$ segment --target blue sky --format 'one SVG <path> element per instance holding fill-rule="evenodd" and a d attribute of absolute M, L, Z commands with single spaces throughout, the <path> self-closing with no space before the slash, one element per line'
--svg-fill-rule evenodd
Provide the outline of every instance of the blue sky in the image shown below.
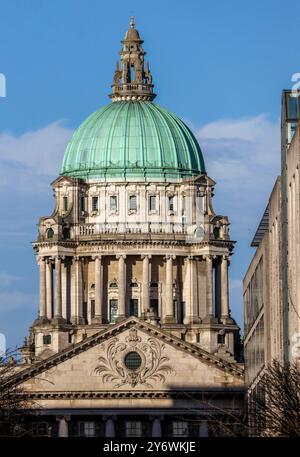
<path fill-rule="evenodd" d="M 291 75 L 300 71 L 298 18 L 300 14 L 300 1 L 265 0 L 261 1 L 229 0 L 209 2 L 200 0 L 139 2 L 84 0 L 0 0 L 0 72 L 5 75 L 7 83 L 7 98 L 0 98 L 0 194 L 1 212 L 0 241 L 0 333 L 6 334 L 9 347 L 21 343 L 38 310 L 38 272 L 30 242 L 36 238 L 38 217 L 52 213 L 53 201 L 50 183 L 58 174 L 65 147 L 72 132 L 90 113 L 106 102 L 121 41 L 128 26 L 130 15 L 135 15 L 137 28 L 143 37 L 158 96 L 156 101 L 177 114 L 193 128 L 202 148 L 208 173 L 217 183 L 215 194 L 215 210 L 230 217 L 232 238 L 237 241 L 230 272 L 232 313 L 242 325 L 242 297 L 241 282 L 253 252 L 249 244 L 264 209 L 275 178 L 279 171 L 279 122 L 281 89 L 291 87 Z"/>

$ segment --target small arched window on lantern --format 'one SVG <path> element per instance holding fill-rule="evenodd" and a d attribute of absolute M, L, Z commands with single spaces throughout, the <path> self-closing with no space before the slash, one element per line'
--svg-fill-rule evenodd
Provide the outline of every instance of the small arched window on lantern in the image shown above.
<path fill-rule="evenodd" d="M 213 228 L 213 230 L 214 238 L 217 239 L 221 238 L 220 237 L 220 228 L 216 226 Z"/>
<path fill-rule="evenodd" d="M 63 239 L 69 239 L 70 237 L 70 229 L 68 227 L 64 227 L 66 228 L 63 228 Z"/>
<path fill-rule="evenodd" d="M 52 228 L 49 228 L 46 233 L 47 240 L 48 239 L 52 239 L 54 235 L 54 232 Z"/>

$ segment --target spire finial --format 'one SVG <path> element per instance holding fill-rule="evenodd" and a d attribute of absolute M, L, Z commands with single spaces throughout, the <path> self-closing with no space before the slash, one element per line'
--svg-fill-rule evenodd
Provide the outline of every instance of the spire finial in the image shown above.
<path fill-rule="evenodd" d="M 130 27 L 122 41 L 122 49 L 120 53 L 120 66 L 117 64 L 114 75 L 112 87 L 112 92 L 110 95 L 113 101 L 128 100 L 141 100 L 152 101 L 155 97 L 153 90 L 154 85 L 148 63 L 145 68 L 144 56 L 146 54 L 142 46 L 143 41 L 140 37 L 138 31 L 134 28 L 135 26 L 134 16 L 130 16 Z"/>

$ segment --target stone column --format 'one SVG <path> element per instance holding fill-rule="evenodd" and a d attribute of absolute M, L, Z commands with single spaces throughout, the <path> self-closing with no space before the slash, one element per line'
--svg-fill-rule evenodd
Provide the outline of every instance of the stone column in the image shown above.
<path fill-rule="evenodd" d="M 204 321 L 205 322 L 209 322 L 214 320 L 213 309 L 213 263 L 212 256 L 207 254 L 206 259 L 206 315 Z"/>
<path fill-rule="evenodd" d="M 229 317 L 229 312 L 228 281 L 228 257 L 224 256 L 223 256 L 221 264 L 221 319 L 226 321 Z"/>
<path fill-rule="evenodd" d="M 52 320 L 53 316 L 53 274 L 52 261 L 49 257 L 47 260 L 46 269 L 46 300 L 47 306 L 46 304 L 47 310 L 47 318 Z"/>
<path fill-rule="evenodd" d="M 216 318 L 220 319 L 221 317 L 221 268 L 221 262 L 219 256 L 218 259 L 217 263 L 215 267 L 215 314 Z"/>
<path fill-rule="evenodd" d="M 72 279 L 74 280 L 74 297 L 72 297 L 74 301 L 72 308 L 72 312 L 71 321 L 74 324 L 83 324 L 83 299 L 82 276 L 82 269 L 81 258 L 78 256 L 74 256 L 74 270 Z"/>
<path fill-rule="evenodd" d="M 103 270 L 102 257 L 100 256 L 96 256 L 95 259 L 95 315 L 92 321 L 92 323 L 102 323 L 103 321 Z"/>
<path fill-rule="evenodd" d="M 156 438 L 162 437 L 162 433 L 161 420 L 158 418 L 154 418 L 152 422 L 152 434 L 151 436 Z"/>
<path fill-rule="evenodd" d="M 164 322 L 167 323 L 171 323 L 175 322 L 174 312 L 173 307 L 173 260 L 177 257 L 170 255 L 165 256 L 166 262 L 166 290 L 165 305 L 166 305 L 165 309 L 163 313 L 164 317 Z"/>
<path fill-rule="evenodd" d="M 198 286 L 196 266 L 196 258 L 192 256 L 188 256 L 189 265 L 190 287 L 190 311 L 191 315 L 189 317 L 189 323 L 199 323 L 198 297 Z"/>
<path fill-rule="evenodd" d="M 68 418 L 64 416 L 60 416 L 56 418 L 58 421 L 59 422 L 58 427 L 58 436 L 61 437 L 68 437 L 69 433 L 68 432 Z"/>
<path fill-rule="evenodd" d="M 199 437 L 208 437 L 209 435 L 208 429 L 208 425 L 207 420 L 201 420 L 201 421 L 199 425 Z"/>
<path fill-rule="evenodd" d="M 119 321 L 125 319 L 126 315 L 125 304 L 126 306 L 126 267 L 125 263 L 126 255 L 122 254 L 116 256 L 119 261 L 118 270 L 118 316 L 117 320 Z"/>
<path fill-rule="evenodd" d="M 143 265 L 142 286 L 142 298 L 141 315 L 145 315 L 145 314 L 150 307 L 150 288 L 149 281 L 150 283 L 149 265 L 149 261 L 151 257 L 151 255 L 143 255 L 142 257 L 143 261 Z"/>
<path fill-rule="evenodd" d="M 39 265 L 40 273 L 40 304 L 39 315 L 40 319 L 45 319 L 47 315 L 46 304 L 46 264 L 45 259 L 44 257 L 40 257 L 38 261 Z"/>
<path fill-rule="evenodd" d="M 114 420 L 111 418 L 107 418 L 106 422 L 105 423 L 105 437 L 115 437 L 115 427 Z"/>
<path fill-rule="evenodd" d="M 55 300 L 56 298 L 55 307 L 55 318 L 62 318 L 62 294 L 61 273 L 61 257 L 57 256 L 55 259 L 56 282 L 56 293 Z"/>

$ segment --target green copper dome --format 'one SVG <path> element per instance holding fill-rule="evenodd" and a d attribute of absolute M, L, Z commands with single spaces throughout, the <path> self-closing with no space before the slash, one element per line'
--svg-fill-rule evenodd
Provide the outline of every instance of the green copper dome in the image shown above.
<path fill-rule="evenodd" d="M 205 172 L 204 160 L 198 143 L 191 131 L 178 117 L 150 101 L 116 101 L 106 106 L 101 108 L 88 117 L 75 132 L 66 150 L 60 175 L 75 177 L 84 179 L 121 180 L 175 179 L 194 176 Z"/>

